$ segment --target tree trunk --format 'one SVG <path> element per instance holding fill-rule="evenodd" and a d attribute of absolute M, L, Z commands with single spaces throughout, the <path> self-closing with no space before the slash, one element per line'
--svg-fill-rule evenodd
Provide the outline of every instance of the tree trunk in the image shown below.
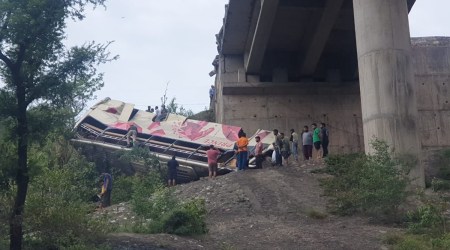
<path fill-rule="evenodd" d="M 18 104 L 17 117 L 18 151 L 18 169 L 16 175 L 16 179 L 17 190 L 14 205 L 10 219 L 10 250 L 19 250 L 22 248 L 23 230 L 22 224 L 23 220 L 23 215 L 29 180 L 27 162 L 28 137 L 27 116 L 26 112 L 27 106 L 25 99 L 25 87 L 16 85 L 17 89 L 16 96 Z"/>

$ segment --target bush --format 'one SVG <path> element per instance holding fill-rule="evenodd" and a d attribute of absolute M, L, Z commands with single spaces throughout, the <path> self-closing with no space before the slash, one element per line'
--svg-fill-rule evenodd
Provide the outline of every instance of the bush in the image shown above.
<path fill-rule="evenodd" d="M 93 210 L 94 206 L 88 202 L 96 187 L 98 175 L 93 165 L 85 160 L 63 137 L 56 135 L 50 135 L 47 140 L 38 145 L 34 144 L 30 146 L 29 155 L 30 179 L 24 215 L 24 247 L 31 249 L 94 249 L 93 243 L 105 234 L 107 229 L 101 221 L 93 219 L 89 213 Z M 2 189 L 1 196 L 1 208 L 8 207 L 8 201 L 12 196 Z M 7 238 L 8 233 L 1 228 L 2 237 Z M 13 185 L 9 192 L 15 192 Z M 11 208 L 6 208 L 9 213 Z"/>
<path fill-rule="evenodd" d="M 148 175 L 144 176 L 138 176 L 133 179 L 133 188 L 131 203 L 133 209 L 136 214 L 145 218 L 153 218 L 157 217 L 158 213 L 164 212 L 162 208 L 157 206 L 162 206 L 160 203 L 164 204 L 164 206 L 169 205 L 169 197 L 167 189 L 165 189 L 161 180 L 158 174 L 152 171 Z M 154 194 L 153 199 L 148 198 L 153 196 Z"/>
<path fill-rule="evenodd" d="M 431 180 L 428 178 L 428 187 L 430 187 L 434 190 L 432 191 L 450 190 L 450 151 L 448 148 L 447 150 L 443 150 L 436 154 L 436 159 L 433 165 L 437 165 L 438 167 L 437 171 L 435 175 Z"/>
<path fill-rule="evenodd" d="M 428 235 L 422 235 L 408 234 L 406 235 L 391 237 L 383 242 L 388 243 L 386 244 L 392 245 L 391 249 L 398 250 L 445 250 L 450 249 L 450 234 L 443 235 L 435 238 Z"/>
<path fill-rule="evenodd" d="M 173 196 L 171 189 L 156 185 L 154 191 L 150 198 L 147 191 L 143 188 L 136 188 L 133 197 L 132 203 L 134 211 L 141 217 L 141 221 L 134 225 L 133 231 L 137 233 L 164 233 L 184 235 L 201 234 L 206 232 L 206 225 L 205 220 L 206 210 L 204 200 L 194 200 L 182 203 Z M 136 187 L 141 186 L 143 184 L 137 184 Z"/>
<path fill-rule="evenodd" d="M 330 207 L 331 211 L 343 215 L 347 215 L 355 213 L 363 213 L 378 217 L 390 218 L 397 213 L 399 205 L 403 203 L 407 196 L 406 188 L 409 182 L 407 175 L 408 170 L 406 166 L 402 165 L 400 161 L 392 158 L 388 147 L 386 143 L 375 139 L 371 143 L 376 152 L 372 155 L 354 154 L 339 156 L 330 156 L 326 161 L 326 172 L 332 174 L 333 178 L 328 178 L 322 179 L 321 183 L 325 190 L 325 194 L 332 197 Z"/>
<path fill-rule="evenodd" d="M 450 149 L 448 149 L 440 152 L 437 156 L 436 163 L 439 167 L 439 169 L 437 175 L 438 178 L 446 180 L 450 180 Z"/>
<path fill-rule="evenodd" d="M 450 234 L 448 233 L 442 236 L 442 237 L 431 239 L 431 243 L 433 247 L 433 249 L 442 249 L 442 250 L 446 249 L 450 249 Z"/>
<path fill-rule="evenodd" d="M 137 216 L 137 221 L 133 224 L 127 225 L 120 230 L 130 230 L 136 233 L 165 233 L 185 235 L 206 233 L 206 227 L 205 219 L 206 211 L 204 201 L 200 200 L 196 200 L 185 202 L 180 202 L 172 193 L 172 189 L 165 188 L 163 180 L 166 173 L 165 168 L 161 166 L 156 158 L 146 148 L 133 148 L 133 150 L 120 154 L 119 159 L 131 163 L 138 163 L 144 167 L 140 172 L 146 173 L 130 177 L 122 176 L 116 177 L 112 196 L 115 202 L 124 201 L 131 197 L 130 203 L 133 210 Z"/>
<path fill-rule="evenodd" d="M 10 212 L 13 206 L 14 199 L 13 198 L 13 190 L 2 190 L 0 193 L 0 249 L 8 249 L 9 247 L 9 222 Z"/>
<path fill-rule="evenodd" d="M 327 214 L 317 210 L 313 209 L 309 209 L 307 212 L 308 217 L 315 219 L 319 219 L 321 220 L 327 218 Z"/>
<path fill-rule="evenodd" d="M 191 235 L 202 234 L 207 232 L 205 220 L 206 211 L 205 207 L 204 200 L 193 200 L 181 204 L 177 204 L 174 206 L 167 209 L 162 215 L 158 217 L 153 219 L 149 225 L 148 232 L 153 233 L 165 233 L 181 235 Z"/>
<path fill-rule="evenodd" d="M 25 238 L 27 244 L 34 249 L 37 248 L 64 248 L 83 245 L 95 241 L 106 233 L 106 228 L 102 222 L 94 220 L 89 214 L 93 207 L 82 200 L 77 193 L 77 184 L 70 181 L 73 176 L 73 172 L 69 169 L 63 169 L 54 169 L 45 171 L 34 179 L 33 183 L 30 184 L 29 193 L 27 201 L 25 224 L 26 233 Z"/>
<path fill-rule="evenodd" d="M 430 234 L 434 236 L 442 235 L 442 234 L 446 233 L 446 225 L 447 219 L 443 214 L 445 207 L 439 207 L 436 205 L 431 204 L 427 204 L 417 209 L 417 211 L 408 213 L 408 221 L 409 225 L 408 228 L 410 232 L 418 234 L 418 233 L 423 234 Z"/>
<path fill-rule="evenodd" d="M 450 190 L 450 180 L 442 179 L 433 178 L 431 182 L 431 187 L 436 193 L 436 191 L 445 190 Z"/>
<path fill-rule="evenodd" d="M 116 177 L 115 177 L 113 181 L 114 188 L 112 192 L 111 199 L 111 204 L 117 204 L 123 202 L 130 201 L 132 198 L 133 189 L 133 185 L 136 181 L 135 179 L 139 177 L 131 176 L 120 175 Z"/>
<path fill-rule="evenodd" d="M 424 237 L 422 236 L 415 236 L 407 235 L 402 239 L 394 245 L 393 249 L 396 250 L 425 250 L 429 249 L 429 250 L 433 249 L 431 242 Z"/>

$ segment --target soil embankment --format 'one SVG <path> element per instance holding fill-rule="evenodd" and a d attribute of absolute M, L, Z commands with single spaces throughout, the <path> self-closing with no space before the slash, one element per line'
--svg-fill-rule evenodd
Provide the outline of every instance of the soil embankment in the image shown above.
<path fill-rule="evenodd" d="M 233 173 L 223 176 L 211 181 L 205 178 L 199 181 L 177 186 L 175 191 L 176 195 L 182 198 L 193 198 L 197 197 L 205 199 L 208 212 L 207 221 L 209 233 L 203 236 L 193 238 L 163 235 L 153 235 L 115 234 L 109 240 L 120 249 L 316 249 L 388 249 L 382 243 L 383 236 L 397 229 L 369 224 L 367 218 L 353 217 L 340 217 L 332 215 L 326 213 L 326 197 L 322 196 L 322 191 L 318 179 L 323 176 L 310 173 L 311 170 L 322 166 L 311 164 L 293 164 L 287 167 L 267 167 L 261 170 L 251 170 Z"/>

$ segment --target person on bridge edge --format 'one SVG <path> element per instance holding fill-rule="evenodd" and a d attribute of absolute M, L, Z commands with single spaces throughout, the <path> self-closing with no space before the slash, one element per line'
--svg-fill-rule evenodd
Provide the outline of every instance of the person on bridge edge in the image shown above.
<path fill-rule="evenodd" d="M 214 102 L 214 98 L 216 93 L 215 86 L 213 85 L 212 84 L 210 89 L 209 89 L 210 105 L 211 107 L 213 103 Z"/>

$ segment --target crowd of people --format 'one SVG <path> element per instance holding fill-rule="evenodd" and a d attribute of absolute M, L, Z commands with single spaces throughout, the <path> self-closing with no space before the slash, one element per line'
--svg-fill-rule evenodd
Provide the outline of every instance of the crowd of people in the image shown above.
<path fill-rule="evenodd" d="M 313 148 L 316 152 L 316 160 L 328 156 L 329 132 L 325 123 L 321 123 L 319 128 L 316 123 L 311 124 L 312 130 L 311 132 L 306 124 L 304 127 L 300 137 L 297 132 L 293 129 L 290 130 L 291 134 L 289 139 L 282 133 L 281 133 L 276 129 L 272 130 L 276 140 L 273 143 L 274 150 L 273 155 L 273 162 L 278 166 L 282 166 L 284 158 L 285 164 L 289 164 L 289 160 L 291 153 L 296 162 L 300 161 L 298 155 L 299 147 L 299 143 L 301 143 L 303 155 L 303 159 L 306 161 L 313 159 Z"/>
<path fill-rule="evenodd" d="M 153 122 L 158 122 L 163 121 L 166 119 L 169 112 L 168 111 L 164 104 L 162 104 L 160 110 L 156 105 L 154 109 L 150 106 L 149 105 L 146 111 L 146 112 L 155 113 L 155 114 L 152 119 Z M 128 129 L 127 133 L 126 134 L 127 147 L 132 147 L 136 142 L 138 131 L 138 127 L 134 124 L 132 124 Z"/>
<path fill-rule="evenodd" d="M 328 156 L 329 132 L 325 123 L 321 123 L 319 128 L 316 123 L 312 123 L 312 131 L 309 131 L 309 126 L 304 126 L 302 133 L 300 135 L 293 129 L 290 130 L 290 136 L 286 136 L 283 132 L 279 132 L 277 128 L 272 131 L 276 139 L 272 142 L 273 148 L 272 161 L 275 166 L 282 166 L 284 164 L 288 165 L 292 154 L 293 161 L 299 162 L 299 150 L 303 151 L 303 160 L 308 161 L 313 159 L 313 148 L 316 152 L 316 160 Z M 241 130 L 239 133 L 239 138 L 235 145 L 235 149 L 237 156 L 236 164 L 237 170 L 245 170 L 248 166 L 248 162 L 249 154 L 247 148 L 248 144 L 248 140 L 245 133 Z M 263 151 L 264 147 L 259 136 L 255 137 L 256 144 L 251 155 L 255 157 L 255 162 L 256 168 L 262 168 L 262 163 L 267 155 Z"/>
<path fill-rule="evenodd" d="M 156 122 L 162 121 L 166 118 L 169 112 L 168 111 L 164 104 L 162 104 L 160 110 L 158 106 L 155 106 L 155 108 L 153 108 L 150 106 L 148 106 L 146 112 L 153 113 L 155 113 L 155 115 L 152 120 L 153 122 L 158 121 Z"/>
<path fill-rule="evenodd" d="M 308 161 L 313 159 L 313 149 L 316 153 L 316 160 L 328 156 L 329 135 L 329 131 L 325 123 L 320 123 L 319 128 L 316 123 L 311 123 L 312 131 L 305 125 L 300 135 L 293 129 L 290 130 L 290 137 L 286 136 L 283 132 L 279 132 L 277 128 L 272 131 L 275 138 L 272 144 L 273 146 L 272 163 L 276 166 L 288 165 L 291 154 L 294 161 L 299 162 L 299 154 L 298 154 L 300 143 L 304 161 Z M 248 168 L 249 160 L 248 146 L 249 142 L 245 132 L 241 129 L 238 134 L 239 139 L 235 143 L 234 149 L 236 153 L 236 167 L 239 172 Z M 98 195 L 101 200 L 100 208 L 106 207 L 110 205 L 112 185 L 112 176 L 106 172 L 101 175 L 102 183 L 101 193 Z M 206 153 L 210 179 L 214 179 L 217 175 L 218 167 L 218 160 L 221 155 L 221 151 L 217 149 L 214 145 L 210 145 Z M 264 152 L 264 146 L 259 136 L 255 137 L 256 144 L 252 153 L 255 158 L 255 162 L 256 168 L 261 168 L 266 156 Z M 171 160 L 167 161 L 168 186 L 176 186 L 177 172 L 179 165 L 174 154 Z M 132 145 L 130 141 L 130 136 L 135 142 L 138 130 L 136 126 L 132 124 L 127 135 L 127 146 Z M 164 104 L 161 108 L 165 109 Z"/>
<path fill-rule="evenodd" d="M 274 129 L 273 132 L 275 139 L 272 144 L 274 149 L 272 156 L 272 161 L 275 166 L 279 166 L 288 165 L 291 154 L 294 161 L 299 162 L 299 156 L 298 152 L 300 143 L 303 154 L 303 160 L 308 161 L 313 159 L 312 153 L 314 148 L 316 152 L 316 160 L 328 156 L 329 132 L 325 123 L 321 123 L 319 128 L 315 122 L 311 126 L 313 131 L 309 131 L 309 126 L 304 126 L 302 133 L 300 135 L 293 129 L 290 130 L 290 137 L 286 136 L 283 132 L 279 132 L 278 129 Z M 249 141 L 245 132 L 241 129 L 238 134 L 239 139 L 235 143 L 234 148 L 236 155 L 236 168 L 238 171 L 247 170 L 249 163 L 249 155 L 248 147 Z M 208 164 L 209 174 L 209 178 L 213 179 L 217 176 L 218 160 L 221 155 L 221 151 L 217 149 L 214 145 L 210 145 L 206 153 Z M 264 152 L 264 146 L 259 136 L 255 137 L 256 144 L 251 156 L 255 156 L 255 168 L 261 168 L 266 156 Z M 168 164 L 169 186 L 175 185 L 176 173 L 176 167 L 178 164 L 173 162 L 175 159 L 175 155 Z"/>

